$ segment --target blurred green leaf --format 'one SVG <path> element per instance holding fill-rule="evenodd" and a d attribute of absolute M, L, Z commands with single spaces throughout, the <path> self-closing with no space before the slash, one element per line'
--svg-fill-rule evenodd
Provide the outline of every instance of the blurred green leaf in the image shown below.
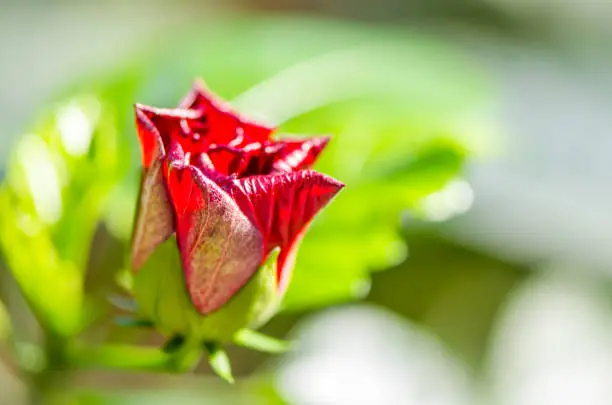
<path fill-rule="evenodd" d="M 166 353 L 162 350 L 157 348 L 126 345 L 107 345 L 91 346 L 79 343 L 73 343 L 68 349 L 67 354 L 68 360 L 72 366 L 85 369 L 107 369 L 133 371 L 162 372 L 174 371 L 171 367 L 173 360 L 173 355 Z"/>
<path fill-rule="evenodd" d="M 126 147 L 118 136 L 113 107 L 98 97 L 88 93 L 58 103 L 33 126 L 30 133 L 22 137 L 9 162 L 6 182 L 0 190 L 0 207 L 2 214 L 0 229 L 0 245 L 8 266 L 42 324 L 60 335 L 71 335 L 78 331 L 82 322 L 83 290 L 83 275 L 88 262 L 92 238 L 111 188 L 121 179 L 126 168 L 124 156 Z"/>

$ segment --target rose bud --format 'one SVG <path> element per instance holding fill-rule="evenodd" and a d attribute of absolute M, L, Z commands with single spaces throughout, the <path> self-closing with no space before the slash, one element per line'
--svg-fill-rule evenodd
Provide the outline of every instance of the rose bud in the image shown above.
<path fill-rule="evenodd" d="M 132 266 L 134 273 L 134 293 L 140 315 L 154 323 L 158 329 L 169 335 L 180 335 L 201 341 L 230 342 L 238 331 L 261 326 L 276 312 L 290 280 L 296 252 L 303 236 L 314 217 L 343 188 L 343 184 L 310 168 L 328 142 L 328 137 L 279 140 L 269 138 L 276 129 L 245 119 L 198 82 L 176 109 L 164 109 L 135 105 L 136 124 L 142 150 L 142 184 L 133 237 Z"/>

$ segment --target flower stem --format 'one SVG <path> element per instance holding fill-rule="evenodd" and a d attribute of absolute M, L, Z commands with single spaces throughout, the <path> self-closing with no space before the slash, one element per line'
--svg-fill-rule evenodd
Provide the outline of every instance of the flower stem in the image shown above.
<path fill-rule="evenodd" d="M 89 346 L 76 344 L 71 346 L 68 352 L 68 360 L 73 367 L 81 369 L 106 369 L 131 371 L 158 372 L 180 372 L 190 370 L 200 359 L 192 350 L 181 350 L 175 353 L 168 353 L 159 348 L 115 344 L 111 345 Z"/>

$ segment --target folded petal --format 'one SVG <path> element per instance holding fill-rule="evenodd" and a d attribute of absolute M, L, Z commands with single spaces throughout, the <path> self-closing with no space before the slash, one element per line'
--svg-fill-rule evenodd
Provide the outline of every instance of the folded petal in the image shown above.
<path fill-rule="evenodd" d="M 215 170 L 226 175 L 234 175 L 238 177 L 246 177 L 250 176 L 293 172 L 310 168 L 329 141 L 329 137 L 316 137 L 314 138 L 296 139 L 273 141 L 268 141 L 264 143 L 252 143 L 241 148 L 224 145 L 216 145 L 210 148 L 207 153 Z"/>
<path fill-rule="evenodd" d="M 159 143 L 167 150 L 172 142 L 179 142 L 185 150 L 195 153 L 205 150 L 208 145 L 202 137 L 197 131 L 201 131 L 197 124 L 203 119 L 203 112 L 191 109 L 174 109 L 158 108 L 137 104 L 135 107 L 137 118 L 137 124 L 140 140 L 143 147 L 143 152 L 150 150 L 149 144 L 151 143 L 145 135 L 149 133 L 155 134 Z"/>
<path fill-rule="evenodd" d="M 235 175 L 242 171 L 244 166 L 248 164 L 249 156 L 249 152 L 225 145 L 216 145 L 208 150 L 206 154 L 210 162 L 210 166 L 212 169 L 220 174 L 227 176 L 234 174 Z"/>
<path fill-rule="evenodd" d="M 283 148 L 276 154 L 272 168 L 272 172 L 278 173 L 298 171 L 310 168 L 314 163 L 319 155 L 329 142 L 329 137 L 314 137 L 314 138 L 287 140 L 282 140 L 276 143 L 283 145 Z"/>
<path fill-rule="evenodd" d="M 159 134 L 144 113 L 136 107 L 137 128 L 142 150 L 143 166 L 141 181 L 141 186 L 134 227 L 132 246 L 132 268 L 136 273 L 146 261 L 155 249 L 169 237 L 174 231 L 174 216 L 162 170 L 164 163 L 165 150 Z"/>
<path fill-rule="evenodd" d="M 289 173 L 260 176 L 253 176 L 234 180 L 232 191 L 232 195 L 242 210 L 258 224 L 265 241 L 266 250 L 268 251 L 278 246 L 281 250 L 278 262 L 278 276 L 279 286 L 283 288 L 295 253 L 294 248 L 298 243 L 313 218 L 345 185 L 330 177 L 314 171 L 300 171 Z"/>
<path fill-rule="evenodd" d="M 144 168 L 150 167 L 154 160 L 162 158 L 165 154 L 165 148 L 160 134 L 157 128 L 147 113 L 147 107 L 138 104 L 134 106 L 135 111 L 137 132 L 141 146 L 142 158 L 142 163 Z"/>
<path fill-rule="evenodd" d="M 264 259 L 263 239 L 258 229 L 240 209 L 230 196 L 193 165 L 169 170 L 168 185 L 176 214 L 177 240 L 181 254 L 188 292 L 195 307 L 202 314 L 211 313 L 223 306 L 255 273 Z"/>
<path fill-rule="evenodd" d="M 179 108 L 188 109 L 193 109 L 204 112 L 207 117 L 209 126 L 214 129 L 214 143 L 223 144 L 229 144 L 233 142 L 232 146 L 239 146 L 254 142 L 262 142 L 270 138 L 271 133 L 275 131 L 276 127 L 258 123 L 239 114 L 228 103 L 208 89 L 202 80 L 197 80 L 190 91 L 183 99 L 179 105 Z"/>

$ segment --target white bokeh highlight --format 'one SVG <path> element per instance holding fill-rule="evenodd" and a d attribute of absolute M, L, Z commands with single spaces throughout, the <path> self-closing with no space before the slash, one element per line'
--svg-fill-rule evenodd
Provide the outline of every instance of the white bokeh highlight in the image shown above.
<path fill-rule="evenodd" d="M 38 135 L 33 134 L 26 135 L 17 152 L 18 159 L 24 171 L 28 189 L 33 201 L 36 212 L 40 219 L 45 223 L 52 224 L 58 221 L 62 215 L 63 205 L 62 201 L 60 179 L 51 155 L 45 142 Z"/>
<path fill-rule="evenodd" d="M 511 299 L 500 321 L 492 349 L 489 367 L 492 386 L 493 403 L 504 405 L 604 405 L 612 403 L 612 313 L 609 296 L 600 283 L 570 276 L 570 272 L 544 272 L 518 291 Z"/>
<path fill-rule="evenodd" d="M 298 405 L 324 404 L 329 405 L 401 405 L 405 404 L 434 405 L 474 405 L 467 373 L 457 362 L 448 355 L 441 344 L 434 337 L 401 318 L 385 310 L 366 306 L 358 306 L 346 308 L 329 310 L 313 318 L 300 329 L 297 336 L 299 350 L 288 358 L 278 371 L 276 384 L 279 391 L 291 404 Z"/>
<path fill-rule="evenodd" d="M 473 204 L 474 200 L 474 193 L 469 183 L 462 179 L 456 179 L 451 181 L 442 189 L 429 195 L 421 200 L 419 206 L 427 219 L 434 222 L 442 222 L 467 212 Z"/>
<path fill-rule="evenodd" d="M 98 102 L 93 98 L 87 98 L 87 104 L 89 115 L 82 106 L 76 103 L 72 103 L 60 109 L 57 115 L 57 125 L 60 132 L 60 137 L 65 150 L 69 154 L 77 157 L 87 154 L 89 150 L 93 136 L 95 121 L 98 119 L 100 107 Z"/>

